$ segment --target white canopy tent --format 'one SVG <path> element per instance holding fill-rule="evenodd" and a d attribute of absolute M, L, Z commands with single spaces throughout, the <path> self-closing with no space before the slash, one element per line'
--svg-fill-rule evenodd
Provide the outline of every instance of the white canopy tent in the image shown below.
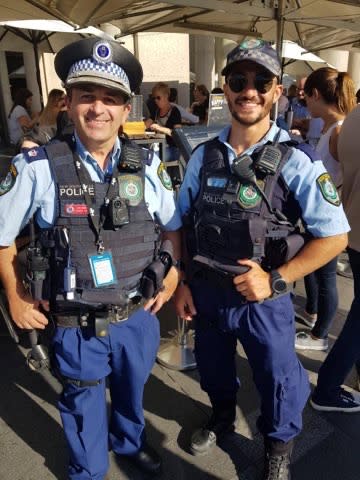
<path fill-rule="evenodd" d="M 296 79 L 296 77 L 305 76 L 312 72 L 314 70 L 323 66 L 328 66 L 332 67 L 333 66 L 320 57 L 308 51 L 296 43 L 285 39 L 282 44 L 282 55 L 283 77 L 288 75 L 291 79 L 292 84 Z M 289 81 L 282 83 L 286 84 L 290 82 Z"/>
<path fill-rule="evenodd" d="M 237 41 L 247 36 L 258 36 L 271 41 L 278 42 L 283 39 L 294 41 L 312 52 L 327 48 L 345 47 L 350 48 L 360 40 L 360 6 L 358 0 L 236 0 L 163 0 L 159 2 L 144 0 L 57 0 L 50 2 L 46 0 L 18 0 L 12 5 L 6 0 L 0 0 L 0 20 L 33 19 L 59 19 L 72 25 L 83 27 L 99 25 L 108 22 L 115 23 L 121 30 L 121 35 L 127 35 L 143 31 L 187 32 L 231 38 Z"/>
<path fill-rule="evenodd" d="M 38 20 L 26 20 L 0 21 L 0 50 L 5 51 L 18 51 L 25 52 L 31 50 L 34 52 L 37 82 L 41 98 L 42 96 L 42 90 L 39 66 L 39 55 L 44 52 L 55 53 L 64 46 L 78 38 L 94 35 L 105 38 L 110 38 L 106 33 L 94 27 L 88 27 L 81 29 L 77 29 L 69 24 L 59 20 L 51 20 L 42 19 Z"/>

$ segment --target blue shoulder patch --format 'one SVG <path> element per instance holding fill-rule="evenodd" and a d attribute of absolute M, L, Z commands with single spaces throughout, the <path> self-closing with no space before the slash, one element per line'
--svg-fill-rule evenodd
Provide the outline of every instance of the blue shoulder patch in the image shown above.
<path fill-rule="evenodd" d="M 295 147 L 295 148 L 302 151 L 303 152 L 309 157 L 312 162 L 319 160 L 320 160 L 319 154 L 318 154 L 312 146 L 304 142 L 303 142 L 293 146 Z"/>
<path fill-rule="evenodd" d="M 40 146 L 38 147 L 22 149 L 22 153 L 27 163 L 31 163 L 38 160 L 43 160 L 48 158 L 44 147 Z"/>

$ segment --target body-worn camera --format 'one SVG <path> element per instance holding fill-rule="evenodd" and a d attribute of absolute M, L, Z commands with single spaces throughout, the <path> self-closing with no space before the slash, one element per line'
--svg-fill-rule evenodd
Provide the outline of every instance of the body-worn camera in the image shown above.
<path fill-rule="evenodd" d="M 113 228 L 118 228 L 124 225 L 129 223 L 129 216 L 128 205 L 125 200 L 118 196 L 116 196 L 110 200 L 109 207 L 109 214 L 112 224 Z"/>

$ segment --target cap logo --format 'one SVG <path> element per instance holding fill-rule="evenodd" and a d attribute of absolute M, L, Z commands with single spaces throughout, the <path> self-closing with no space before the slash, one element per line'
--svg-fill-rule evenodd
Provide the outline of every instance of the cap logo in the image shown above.
<path fill-rule="evenodd" d="M 96 43 L 95 44 L 93 48 L 93 59 L 99 63 L 105 64 L 111 62 L 112 60 L 112 50 L 111 46 L 108 42 L 100 41 Z"/>
<path fill-rule="evenodd" d="M 242 42 L 239 46 L 242 49 L 250 50 L 255 49 L 262 48 L 265 44 L 265 42 L 263 40 L 259 39 L 250 39 Z"/>

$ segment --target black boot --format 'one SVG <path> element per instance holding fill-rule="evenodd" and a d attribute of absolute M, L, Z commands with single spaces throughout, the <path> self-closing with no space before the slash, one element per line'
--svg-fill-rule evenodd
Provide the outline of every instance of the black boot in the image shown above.
<path fill-rule="evenodd" d="M 191 438 L 190 450 L 193 455 L 198 456 L 207 454 L 216 443 L 228 433 L 235 431 L 236 405 L 232 405 L 231 407 L 227 406 L 226 408 L 213 407 L 213 412 L 208 422 L 201 428 L 194 432 Z"/>
<path fill-rule="evenodd" d="M 145 442 L 143 445 L 135 454 L 126 456 L 126 458 L 140 470 L 145 473 L 151 475 L 157 475 L 161 473 L 162 467 L 162 461 L 160 457 L 156 451 L 149 445 Z"/>
<path fill-rule="evenodd" d="M 293 441 L 286 442 L 271 440 L 265 437 L 265 454 L 264 473 L 263 480 L 291 480 L 290 463 L 293 446 Z"/>

